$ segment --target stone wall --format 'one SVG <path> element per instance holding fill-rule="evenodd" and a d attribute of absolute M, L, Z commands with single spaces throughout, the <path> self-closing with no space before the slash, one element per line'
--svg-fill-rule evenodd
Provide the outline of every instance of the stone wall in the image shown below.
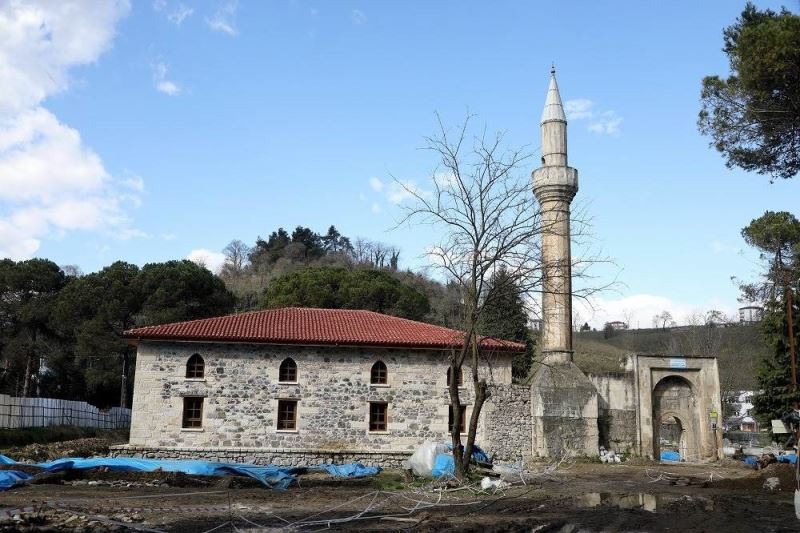
<path fill-rule="evenodd" d="M 403 468 L 403 462 L 409 458 L 412 453 L 404 451 L 395 451 L 355 450 L 351 451 L 304 449 L 225 448 L 199 448 L 153 447 L 124 445 L 112 447 L 109 455 L 113 457 L 125 457 L 163 459 L 198 459 L 211 461 L 283 466 L 306 466 L 322 464 L 338 464 L 358 462 L 367 466 L 379 466 L 383 468 Z"/>
<path fill-rule="evenodd" d="M 531 390 L 529 386 L 511 385 L 498 385 L 491 388 L 491 396 L 485 406 L 485 442 L 479 442 L 484 448 L 492 453 L 496 462 L 503 463 L 511 463 L 530 458 L 532 454 Z"/>
<path fill-rule="evenodd" d="M 582 456 L 595 456 L 598 452 L 598 395 L 596 389 L 586 376 L 572 361 L 566 363 L 542 365 L 534 376 L 531 387 L 532 417 L 533 455 L 541 457 L 553 457 L 558 458 L 566 454 Z"/>
<path fill-rule="evenodd" d="M 635 379 L 633 372 L 624 373 L 592 374 L 586 375 L 598 391 L 598 419 L 599 443 L 609 449 L 619 452 L 634 453 L 638 450 L 637 441 L 637 421 Z"/>
<path fill-rule="evenodd" d="M 448 426 L 449 397 L 446 384 L 447 366 L 445 354 L 437 351 L 336 347 L 319 347 L 141 341 L 138 348 L 129 449 L 212 450 L 215 455 L 226 449 L 262 450 L 265 457 L 281 458 L 281 453 L 308 453 L 302 450 L 333 450 L 342 455 L 368 450 L 388 454 L 409 453 L 426 440 L 449 441 Z M 278 399 L 296 399 L 298 403 L 298 428 L 291 431 L 280 431 L 275 427 Z M 182 429 L 183 398 L 187 396 L 203 397 L 202 428 Z M 498 385 L 511 385 L 511 355 L 496 355 L 483 370 Z M 370 401 L 388 402 L 389 415 L 387 432 L 371 432 L 367 426 Z M 285 357 L 292 357 L 298 366 L 297 384 L 278 383 L 278 368 Z M 205 377 L 200 379 L 185 378 L 186 361 L 195 352 L 205 360 Z M 370 385 L 370 368 L 379 358 L 388 368 L 388 385 Z M 500 442 L 504 439 L 488 438 L 485 413 L 478 427 L 477 442 Z M 461 401 L 470 405 L 473 395 L 466 378 Z"/>

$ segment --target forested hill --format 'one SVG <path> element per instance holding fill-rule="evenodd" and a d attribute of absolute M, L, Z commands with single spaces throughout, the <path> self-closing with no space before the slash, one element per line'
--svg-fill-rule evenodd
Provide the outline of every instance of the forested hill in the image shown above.
<path fill-rule="evenodd" d="M 717 355 L 720 373 L 721 386 L 723 390 L 751 390 L 756 388 L 756 372 L 761 359 L 769 353 L 758 325 L 738 325 L 727 327 L 690 326 L 667 329 L 641 329 L 615 332 L 607 339 L 603 331 L 587 331 L 575 333 L 575 362 L 586 372 L 619 372 L 627 355 L 633 353 L 658 353 L 680 355 Z"/>

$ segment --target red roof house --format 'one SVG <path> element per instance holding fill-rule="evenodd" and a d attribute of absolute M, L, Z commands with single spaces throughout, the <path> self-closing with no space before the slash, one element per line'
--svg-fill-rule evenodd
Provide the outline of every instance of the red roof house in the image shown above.
<path fill-rule="evenodd" d="M 163 340 L 193 342 L 227 342 L 292 345 L 369 346 L 426 349 L 444 349 L 460 347 L 463 341 L 463 332 L 439 326 L 362 310 L 303 308 L 279 308 L 133 329 L 125 332 L 124 337 L 135 343 L 141 340 Z M 482 338 L 482 347 L 486 350 L 508 352 L 521 352 L 525 350 L 525 344 L 490 338 Z"/>

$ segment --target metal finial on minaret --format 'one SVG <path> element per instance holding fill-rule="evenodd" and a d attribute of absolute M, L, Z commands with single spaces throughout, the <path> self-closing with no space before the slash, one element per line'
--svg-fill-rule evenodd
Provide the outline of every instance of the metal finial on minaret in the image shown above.
<path fill-rule="evenodd" d="M 570 243 L 570 204 L 578 189 L 577 171 L 567 165 L 567 123 L 553 67 L 551 73 L 545 104 L 541 119 L 541 144 L 542 166 L 533 172 L 533 190 L 541 207 L 543 223 L 542 240 L 542 266 L 544 274 L 542 297 L 543 318 L 542 351 L 544 358 L 552 363 L 564 363 L 572 360 L 571 248 Z"/>
<path fill-rule="evenodd" d="M 551 65 L 551 69 L 550 71 L 551 75 L 555 75 L 556 70 L 555 67 L 554 62 L 552 62 Z"/>

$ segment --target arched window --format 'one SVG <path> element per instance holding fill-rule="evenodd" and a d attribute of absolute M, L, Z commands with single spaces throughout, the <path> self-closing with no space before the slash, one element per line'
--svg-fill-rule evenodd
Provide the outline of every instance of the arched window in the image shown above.
<path fill-rule="evenodd" d="M 373 364 L 372 369 L 371 367 L 370 382 L 372 384 L 378 384 L 383 385 L 388 384 L 388 373 L 386 365 L 380 360 Z"/>
<path fill-rule="evenodd" d="M 279 370 L 279 382 L 287 382 L 292 383 L 297 382 L 297 366 L 295 362 L 292 358 L 286 358 L 281 364 Z"/>
<path fill-rule="evenodd" d="M 194 354 L 187 360 L 186 371 L 186 378 L 190 378 L 199 379 L 204 377 L 204 366 L 205 368 L 204 359 L 198 354 Z"/>
<path fill-rule="evenodd" d="M 456 381 L 458 386 L 463 386 L 463 373 L 461 368 L 458 368 L 458 370 L 456 374 Z M 448 368 L 447 375 L 447 385 L 450 386 L 452 377 L 452 368 Z"/>

